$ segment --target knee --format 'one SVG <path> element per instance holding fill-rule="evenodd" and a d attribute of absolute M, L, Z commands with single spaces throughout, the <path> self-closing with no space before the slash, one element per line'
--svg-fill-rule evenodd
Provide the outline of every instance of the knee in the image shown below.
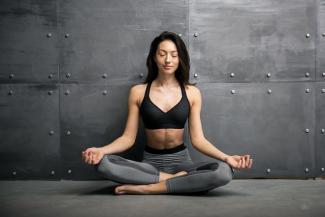
<path fill-rule="evenodd" d="M 226 163 L 222 162 L 218 162 L 218 164 L 219 164 L 217 169 L 213 171 L 212 180 L 213 180 L 213 184 L 216 187 L 222 186 L 227 184 L 233 179 L 233 175 L 232 168 Z"/>
<path fill-rule="evenodd" d="M 96 168 L 97 172 L 102 173 L 100 174 L 104 174 L 106 175 L 109 170 L 110 172 L 110 164 L 109 157 L 108 155 L 104 155 L 100 162 L 96 165 Z"/>

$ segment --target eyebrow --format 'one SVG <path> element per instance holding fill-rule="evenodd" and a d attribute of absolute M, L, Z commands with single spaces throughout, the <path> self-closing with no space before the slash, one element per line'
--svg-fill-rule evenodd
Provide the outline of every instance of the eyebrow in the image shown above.
<path fill-rule="evenodd" d="M 160 49 L 158 50 L 162 51 L 167 52 L 166 50 Z M 173 50 L 175 51 L 170 51 L 173 52 L 177 52 L 177 50 Z"/>

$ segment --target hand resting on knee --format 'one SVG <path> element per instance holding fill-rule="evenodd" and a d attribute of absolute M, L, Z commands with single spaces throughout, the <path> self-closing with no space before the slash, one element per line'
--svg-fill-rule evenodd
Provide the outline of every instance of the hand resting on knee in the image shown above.
<path fill-rule="evenodd" d="M 104 156 L 104 152 L 101 148 L 91 147 L 82 152 L 82 158 L 84 162 L 88 164 L 95 165 L 99 163 L 103 157 Z"/>

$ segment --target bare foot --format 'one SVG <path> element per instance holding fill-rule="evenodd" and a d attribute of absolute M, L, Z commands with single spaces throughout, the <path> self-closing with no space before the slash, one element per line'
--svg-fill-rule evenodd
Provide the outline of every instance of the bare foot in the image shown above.
<path fill-rule="evenodd" d="M 174 173 L 174 177 L 186 175 L 188 173 L 185 171 L 181 171 L 175 174 Z"/>
<path fill-rule="evenodd" d="M 134 185 L 128 184 L 126 185 L 122 185 L 115 188 L 115 193 L 119 195 L 126 194 L 146 194 L 149 192 L 146 189 L 146 185 Z"/>
<path fill-rule="evenodd" d="M 118 194 L 159 194 L 163 194 L 167 193 L 167 189 L 166 182 L 164 181 L 161 182 L 152 184 L 142 185 L 131 185 L 129 184 L 120 186 L 116 188 L 115 189 L 115 193 Z"/>
<path fill-rule="evenodd" d="M 166 184 L 164 180 L 175 177 L 185 175 L 188 173 L 185 171 L 181 171 L 179 172 L 174 174 L 170 174 L 162 172 L 160 172 L 160 176 L 159 179 L 162 180 L 158 183 L 145 185 L 139 185 L 127 184 L 119 186 L 115 188 L 115 194 L 121 195 L 124 194 L 154 194 L 167 193 L 167 189 Z"/>
<path fill-rule="evenodd" d="M 185 171 L 181 171 L 179 172 L 174 174 L 170 174 L 162 172 L 160 172 L 159 181 L 161 181 L 159 182 L 164 181 L 171 178 L 179 176 L 185 175 L 188 173 Z"/>

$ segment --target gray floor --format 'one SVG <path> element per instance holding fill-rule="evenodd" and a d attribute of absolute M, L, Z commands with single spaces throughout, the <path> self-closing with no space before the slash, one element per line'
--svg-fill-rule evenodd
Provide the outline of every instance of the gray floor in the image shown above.
<path fill-rule="evenodd" d="M 317 217 L 325 217 L 325 180 L 258 180 L 234 180 L 227 185 L 212 191 L 205 195 L 194 195 L 190 196 L 174 195 L 127 195 L 117 196 L 110 193 L 113 188 L 111 182 L 104 181 L 0 181 L 0 217 L 12 216 L 16 217 L 25 216 L 37 217 L 66 216 L 86 217 L 100 216 L 111 217 L 126 216 L 156 217 L 163 216 L 183 217 L 224 216 L 248 217 L 287 216 L 298 217 L 302 216 Z"/>

